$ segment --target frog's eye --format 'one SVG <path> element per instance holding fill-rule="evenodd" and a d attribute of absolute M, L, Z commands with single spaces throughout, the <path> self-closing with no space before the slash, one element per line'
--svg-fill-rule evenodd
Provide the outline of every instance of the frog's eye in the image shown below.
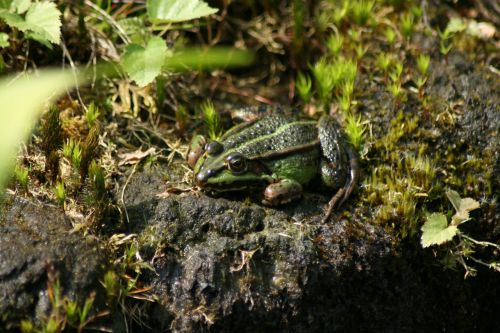
<path fill-rule="evenodd" d="M 229 155 L 226 160 L 229 166 L 230 170 L 236 173 L 241 173 L 245 171 L 246 171 L 246 161 L 244 157 L 239 153 L 236 153 Z"/>
<path fill-rule="evenodd" d="M 205 147 L 205 151 L 206 151 L 208 155 L 213 156 L 219 155 L 223 150 L 223 146 L 220 142 L 216 141 L 215 141 L 208 143 Z"/>

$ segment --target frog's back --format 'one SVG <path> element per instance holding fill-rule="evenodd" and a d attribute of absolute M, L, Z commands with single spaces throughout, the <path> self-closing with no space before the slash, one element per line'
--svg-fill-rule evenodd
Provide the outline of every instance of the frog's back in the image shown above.
<path fill-rule="evenodd" d="M 232 135 L 223 138 L 222 142 L 226 151 L 236 151 L 242 154 L 248 159 L 265 159 L 282 158 L 290 151 L 296 150 L 303 146 L 312 146 L 318 143 L 317 135 L 316 122 L 308 120 L 304 121 L 292 116 L 288 117 L 282 114 L 273 114 L 262 118 L 254 122 L 246 124 Z"/>
<path fill-rule="evenodd" d="M 274 115 L 269 115 L 257 120 L 241 124 L 229 131 L 220 139 L 226 150 L 239 147 L 244 144 L 254 139 L 271 134 L 278 128 L 290 121 L 283 115 L 278 114 Z"/>

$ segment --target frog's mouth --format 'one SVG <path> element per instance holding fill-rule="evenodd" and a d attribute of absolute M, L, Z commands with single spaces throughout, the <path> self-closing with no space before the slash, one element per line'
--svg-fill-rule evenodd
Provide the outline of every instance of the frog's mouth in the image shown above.
<path fill-rule="evenodd" d="M 227 170 L 222 170 L 216 174 L 213 174 L 206 178 L 199 175 L 196 178 L 196 183 L 203 191 L 216 194 L 219 193 L 239 191 L 242 191 L 250 189 L 262 188 L 266 182 L 258 175 L 252 172 L 246 172 L 243 174 L 236 175 Z"/>

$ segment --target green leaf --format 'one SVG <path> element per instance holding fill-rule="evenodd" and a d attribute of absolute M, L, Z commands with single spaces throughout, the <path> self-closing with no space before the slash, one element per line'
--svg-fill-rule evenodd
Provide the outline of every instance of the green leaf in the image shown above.
<path fill-rule="evenodd" d="M 33 40 L 43 45 L 49 49 L 52 49 L 52 44 L 42 35 L 34 32 L 28 31 L 26 32 L 25 33 L 25 37 Z"/>
<path fill-rule="evenodd" d="M 16 13 L 21 14 L 25 12 L 30 8 L 31 4 L 31 0 L 13 0 L 10 6 L 10 10 L 13 11 L 18 12 Z"/>
<path fill-rule="evenodd" d="M 480 206 L 479 202 L 471 198 L 467 198 L 469 197 L 461 199 L 460 206 L 460 210 L 467 211 L 471 211 L 479 208 Z"/>
<path fill-rule="evenodd" d="M 165 42 L 162 38 L 155 36 L 150 39 L 146 47 L 146 48 L 136 44 L 129 44 L 126 49 L 122 59 L 122 65 L 124 69 L 135 82 L 140 86 L 145 86 L 154 80 L 161 72 L 162 67 L 164 63 L 167 52 L 167 48 Z"/>
<path fill-rule="evenodd" d="M 11 27 L 17 28 L 18 29 L 22 31 L 26 30 L 28 28 L 25 21 L 20 15 L 13 13 L 9 12 L 9 11 L 4 9 L 0 9 L 0 18 L 1 18 Z"/>
<path fill-rule="evenodd" d="M 446 242 L 451 240 L 458 232 L 458 228 L 453 225 L 448 225 L 447 220 L 445 215 L 440 213 L 433 213 L 427 217 L 427 220 L 424 224 L 421 229 L 422 231 L 421 244 L 424 248 L 433 245 L 438 245 Z"/>
<path fill-rule="evenodd" d="M 0 9 L 8 9 L 6 10 L 10 9 L 10 8 L 12 1 L 13 0 L 0 0 Z"/>
<path fill-rule="evenodd" d="M 8 34 L 0 32 L 0 47 L 8 47 L 10 45 L 8 39 L 9 41 L 9 37 Z"/>
<path fill-rule="evenodd" d="M 27 30 L 28 29 L 43 37 L 52 43 L 59 44 L 61 35 L 61 22 L 60 18 L 61 14 L 54 3 L 50 2 L 38 2 L 31 5 L 25 17 Z"/>
<path fill-rule="evenodd" d="M 30 133 L 32 128 L 35 123 L 45 104 L 75 84 L 73 73 L 68 71 L 41 70 L 37 76 L 26 76 L 14 81 L 14 76 L 3 78 L 0 82 L 0 104 L 2 107 L 0 113 L 0 157 L 0 192 L 8 178 L 20 143 L 26 139 Z"/>
<path fill-rule="evenodd" d="M 480 206 L 479 202 L 471 198 L 461 198 L 459 194 L 456 191 L 450 190 L 445 193 L 457 212 L 453 215 L 451 225 L 457 225 L 461 223 L 465 222 L 469 220 L 469 212 L 473 210 L 478 209 Z"/>
<path fill-rule="evenodd" d="M 459 194 L 456 191 L 450 190 L 445 192 L 448 198 L 454 207 L 456 211 L 459 211 L 460 209 L 461 198 Z"/>
<path fill-rule="evenodd" d="M 175 22 L 187 21 L 216 13 L 219 9 L 213 8 L 203 1 L 197 0 L 147 0 L 147 9 L 149 17 L 152 21 Z"/>
<path fill-rule="evenodd" d="M 118 21 L 119 24 L 123 29 L 127 35 L 130 39 L 132 43 L 139 44 L 143 44 L 153 36 L 153 35 L 149 29 L 145 29 L 145 20 L 141 17 L 127 17 Z"/>

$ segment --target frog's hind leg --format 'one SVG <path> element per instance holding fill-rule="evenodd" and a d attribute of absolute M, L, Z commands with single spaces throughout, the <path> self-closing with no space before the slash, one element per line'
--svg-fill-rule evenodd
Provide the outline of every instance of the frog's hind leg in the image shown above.
<path fill-rule="evenodd" d="M 359 176 L 359 169 L 360 171 L 358 160 L 358 156 L 356 152 L 348 145 L 345 148 L 349 158 L 349 176 L 346 180 L 346 182 L 344 186 L 345 192 L 343 197 L 339 204 L 340 207 L 347 199 L 350 195 L 354 189 L 357 183 Z"/>
<path fill-rule="evenodd" d="M 347 199 L 353 191 L 359 175 L 359 168 L 357 154 L 352 150 L 347 141 L 343 136 L 335 120 L 328 116 L 324 116 L 319 120 L 318 133 L 324 158 L 321 162 L 321 174 L 323 183 L 329 187 L 338 189 L 337 193 L 332 197 L 327 207 L 323 222 L 326 222 L 335 208 L 341 206 Z"/>
<path fill-rule="evenodd" d="M 357 154 L 348 146 L 346 146 L 345 149 L 348 155 L 349 159 L 350 172 L 343 187 L 341 187 L 330 201 L 322 221 L 324 223 L 328 220 L 336 206 L 339 207 L 345 202 L 350 195 L 354 189 L 356 184 L 359 177 L 359 167 Z"/>

